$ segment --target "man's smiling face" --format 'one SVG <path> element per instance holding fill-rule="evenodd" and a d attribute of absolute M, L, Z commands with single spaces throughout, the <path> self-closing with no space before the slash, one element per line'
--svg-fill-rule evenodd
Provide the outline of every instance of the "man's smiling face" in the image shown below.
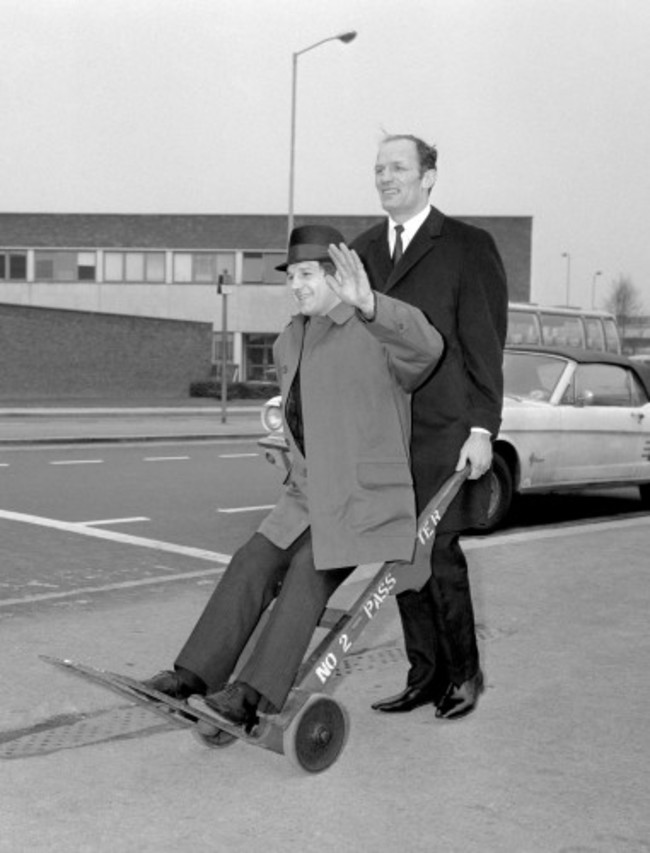
<path fill-rule="evenodd" d="M 305 316 L 325 316 L 340 300 L 326 282 L 326 272 L 319 261 L 303 261 L 298 263 L 290 265 L 287 270 L 287 280 L 298 305 L 299 311 Z"/>
<path fill-rule="evenodd" d="M 429 202 L 429 192 L 435 182 L 436 170 L 430 169 L 422 173 L 416 146 L 411 139 L 388 140 L 380 145 L 375 167 L 375 183 L 383 209 L 397 222 L 405 222 L 425 208 Z"/>

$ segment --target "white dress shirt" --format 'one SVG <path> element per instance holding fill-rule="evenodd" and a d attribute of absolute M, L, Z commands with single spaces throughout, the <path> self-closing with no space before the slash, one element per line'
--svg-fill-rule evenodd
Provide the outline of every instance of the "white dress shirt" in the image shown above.
<path fill-rule="evenodd" d="M 427 205 L 423 210 L 402 224 L 403 228 L 402 235 L 402 240 L 403 252 L 407 247 L 421 226 L 429 215 L 431 208 Z M 389 217 L 388 242 L 389 240 L 389 253 L 392 258 L 396 239 L 395 227 L 397 223 Z"/>

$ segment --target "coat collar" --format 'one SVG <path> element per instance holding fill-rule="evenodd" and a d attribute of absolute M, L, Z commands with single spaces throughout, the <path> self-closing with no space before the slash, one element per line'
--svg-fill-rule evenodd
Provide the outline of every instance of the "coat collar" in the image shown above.
<path fill-rule="evenodd" d="M 328 320 L 337 325 L 342 325 L 348 321 L 355 313 L 355 308 L 342 302 L 339 302 L 326 316 L 309 317 L 310 321 L 315 325 Z M 306 317 L 300 313 L 295 313 L 290 321 L 302 330 L 305 326 Z"/>

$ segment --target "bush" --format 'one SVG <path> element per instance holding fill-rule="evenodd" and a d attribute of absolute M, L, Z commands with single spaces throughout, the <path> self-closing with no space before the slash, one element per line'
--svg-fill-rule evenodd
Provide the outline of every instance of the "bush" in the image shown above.
<path fill-rule="evenodd" d="M 234 382 L 227 385 L 227 399 L 258 399 L 265 400 L 280 393 L 277 383 L 265 382 Z M 221 400 L 221 383 L 213 380 L 190 383 L 190 397 L 208 397 Z"/>

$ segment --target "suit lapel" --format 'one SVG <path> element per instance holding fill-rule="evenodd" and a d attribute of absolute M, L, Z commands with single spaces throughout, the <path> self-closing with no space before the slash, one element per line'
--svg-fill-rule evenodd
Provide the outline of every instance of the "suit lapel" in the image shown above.
<path fill-rule="evenodd" d="M 428 253 L 434 248 L 436 240 L 440 236 L 445 215 L 432 206 L 430 213 L 409 244 L 397 266 L 392 268 L 389 261 L 389 275 L 383 292 L 388 292 Z M 387 248 L 387 236 L 384 242 Z M 386 256 L 389 251 L 386 247 Z"/>

